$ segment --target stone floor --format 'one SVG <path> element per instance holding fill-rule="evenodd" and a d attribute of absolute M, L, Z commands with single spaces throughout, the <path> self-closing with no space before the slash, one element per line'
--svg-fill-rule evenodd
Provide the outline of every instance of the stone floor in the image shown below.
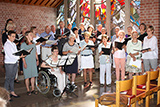
<path fill-rule="evenodd" d="M 98 76 L 99 78 L 99 72 L 95 72 L 95 74 L 93 74 L 93 86 L 89 88 L 84 89 L 83 84 L 83 77 L 79 75 L 76 79 L 76 83 L 78 87 L 76 91 L 75 92 L 78 97 L 74 96 L 75 95 L 70 95 L 67 97 L 63 97 L 60 99 L 55 98 L 52 94 L 52 90 L 51 88 L 48 94 L 43 95 L 40 93 L 37 94 L 39 95 L 34 95 L 28 96 L 26 93 L 25 85 L 23 80 L 20 81 L 20 84 L 15 84 L 15 91 L 19 96 L 20 94 L 20 98 L 13 98 L 13 101 L 8 104 L 8 107 L 94 107 L 95 105 L 95 98 L 97 98 L 103 94 L 101 93 L 112 93 L 116 91 L 115 89 L 116 87 L 114 83 L 115 79 L 115 75 L 116 74 L 112 73 L 112 79 L 113 81 L 111 87 L 106 86 L 102 87 L 99 86 L 99 81 Z M 4 72 L 2 68 L 1 67 L 0 82 L 0 86 L 2 86 L 3 88 L 4 82 Z M 155 98 L 150 101 L 150 107 L 156 107 L 156 101 L 157 99 L 155 94 Z M 144 104 L 140 106 L 142 107 L 145 107 L 145 101 Z M 1 75 L 2 73 L 3 75 L 3 76 Z M 139 106 L 138 104 L 137 107 Z"/>

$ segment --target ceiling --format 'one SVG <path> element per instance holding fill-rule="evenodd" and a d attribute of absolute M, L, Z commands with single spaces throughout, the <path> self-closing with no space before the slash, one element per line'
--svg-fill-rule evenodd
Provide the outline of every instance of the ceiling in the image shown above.
<path fill-rule="evenodd" d="M 30 5 L 43 6 L 57 8 L 58 4 L 59 6 L 63 0 L 0 0 L 0 2 L 4 2 L 13 3 L 21 4 Z"/>

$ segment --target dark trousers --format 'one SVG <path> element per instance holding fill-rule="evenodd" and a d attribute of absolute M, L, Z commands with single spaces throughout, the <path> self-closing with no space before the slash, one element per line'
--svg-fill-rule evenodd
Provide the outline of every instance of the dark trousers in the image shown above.
<path fill-rule="evenodd" d="M 4 85 L 5 89 L 12 92 L 13 90 L 14 92 L 14 81 L 18 67 L 16 62 L 15 64 L 5 64 L 5 73 L 6 71 L 5 78 L 5 84 Z M 10 87 L 10 90 L 9 89 Z"/>

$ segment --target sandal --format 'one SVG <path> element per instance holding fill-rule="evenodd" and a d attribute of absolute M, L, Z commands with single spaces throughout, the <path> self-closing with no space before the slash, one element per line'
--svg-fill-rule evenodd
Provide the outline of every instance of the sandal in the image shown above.
<path fill-rule="evenodd" d="M 93 85 L 91 81 L 90 80 L 90 84 L 88 85 L 92 86 Z"/>
<path fill-rule="evenodd" d="M 27 93 L 28 96 L 31 96 L 31 92 L 29 90 Z"/>
<path fill-rule="evenodd" d="M 86 83 L 88 82 L 84 82 L 84 88 L 86 88 L 90 85 Z"/>
<path fill-rule="evenodd" d="M 34 90 L 30 92 L 36 95 L 38 94 L 37 91 Z"/>

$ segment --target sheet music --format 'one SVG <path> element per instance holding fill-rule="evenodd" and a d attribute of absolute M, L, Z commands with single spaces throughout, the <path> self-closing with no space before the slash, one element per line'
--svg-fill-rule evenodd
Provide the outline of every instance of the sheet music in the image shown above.
<path fill-rule="evenodd" d="M 57 64 L 53 63 L 52 62 L 50 59 L 49 57 L 48 59 L 44 61 L 50 66 L 55 68 L 56 66 L 57 68 Z"/>
<path fill-rule="evenodd" d="M 67 31 L 67 32 L 63 34 L 63 36 L 69 33 L 71 31 Z"/>
<path fill-rule="evenodd" d="M 47 35 L 49 36 L 42 37 L 45 39 L 49 39 L 52 35 Z"/>
<path fill-rule="evenodd" d="M 59 60 L 58 66 L 64 66 L 66 61 L 68 57 L 69 56 L 62 56 L 60 62 Z"/>
<path fill-rule="evenodd" d="M 66 61 L 66 65 L 72 65 L 72 64 L 74 61 L 76 57 L 76 55 L 69 55 L 68 58 L 67 63 Z"/>
<path fill-rule="evenodd" d="M 71 50 L 72 52 L 77 54 L 80 49 L 77 47 L 73 47 Z"/>
<path fill-rule="evenodd" d="M 46 44 L 50 45 L 54 45 L 53 44 L 57 43 L 58 39 L 56 40 L 48 40 L 47 39 Z"/>
<path fill-rule="evenodd" d="M 136 59 L 136 61 L 133 61 L 133 58 L 131 58 L 129 65 L 139 68 L 141 68 L 141 60 Z"/>

